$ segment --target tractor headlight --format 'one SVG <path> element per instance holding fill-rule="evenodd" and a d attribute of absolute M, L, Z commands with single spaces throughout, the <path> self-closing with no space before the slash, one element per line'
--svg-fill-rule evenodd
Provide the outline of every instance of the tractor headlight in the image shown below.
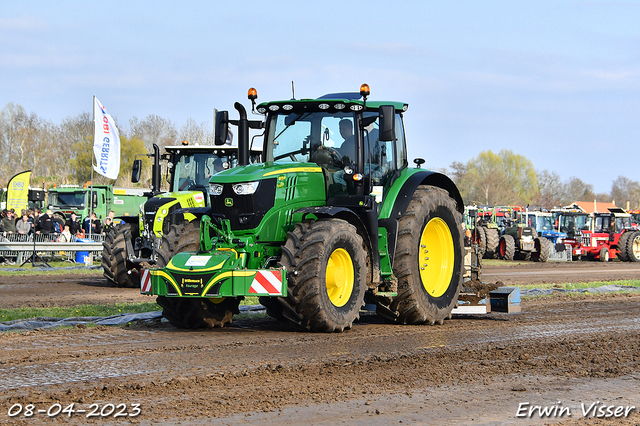
<path fill-rule="evenodd" d="M 223 190 L 223 185 L 219 184 L 210 183 L 209 186 L 209 194 L 212 195 L 217 196 L 222 194 Z"/>
<path fill-rule="evenodd" d="M 255 193 L 259 185 L 259 181 L 254 181 L 256 182 L 239 183 L 232 186 L 233 191 L 238 195 L 251 195 Z"/>

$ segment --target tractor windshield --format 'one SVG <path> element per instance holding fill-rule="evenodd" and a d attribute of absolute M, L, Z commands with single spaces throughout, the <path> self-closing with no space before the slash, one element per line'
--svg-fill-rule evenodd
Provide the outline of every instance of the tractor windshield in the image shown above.
<path fill-rule="evenodd" d="M 304 111 L 300 113 L 282 114 L 272 114 L 269 119 L 267 141 L 266 161 L 291 162 L 313 162 L 333 172 L 336 183 L 343 183 L 339 171 L 346 166 L 356 164 L 356 142 L 361 138 L 364 143 L 364 172 L 371 175 L 373 185 L 381 185 L 396 168 L 396 157 L 397 151 L 393 141 L 379 141 L 379 131 L 378 112 L 363 112 L 362 117 L 362 130 L 358 130 L 354 124 L 356 118 L 353 112 L 344 112 Z M 402 128 L 397 126 L 399 136 L 403 135 Z M 404 150 L 399 150 L 403 158 L 401 167 L 404 163 Z M 396 143 L 404 147 L 404 139 Z M 398 114 L 399 126 L 403 124 Z"/>
<path fill-rule="evenodd" d="M 267 161 L 298 162 L 314 162 L 315 156 L 323 155 L 337 161 L 346 155 L 351 161 L 355 161 L 354 118 L 354 113 L 301 112 L 303 113 L 279 114 L 272 114 L 270 120 L 267 147 Z M 318 149 L 326 152 L 322 154 L 317 154 Z"/>
<path fill-rule="evenodd" d="M 535 229 L 538 231 L 549 231 L 553 230 L 552 216 L 536 216 L 536 224 Z"/>
<path fill-rule="evenodd" d="M 210 177 L 214 174 L 235 166 L 235 156 L 227 155 L 218 155 L 211 153 L 190 153 L 179 156 L 174 167 L 175 167 L 172 191 L 205 190 L 208 188 Z"/>
<path fill-rule="evenodd" d="M 564 232 L 568 234 L 568 238 L 574 238 L 578 235 L 580 230 L 588 230 L 589 227 L 587 222 L 589 217 L 586 215 L 570 215 L 560 215 L 560 232 Z"/>
<path fill-rule="evenodd" d="M 79 191 L 67 192 L 50 192 L 49 197 L 49 204 L 52 208 L 57 209 L 80 208 L 84 208 L 86 200 L 86 191 L 78 190 Z"/>

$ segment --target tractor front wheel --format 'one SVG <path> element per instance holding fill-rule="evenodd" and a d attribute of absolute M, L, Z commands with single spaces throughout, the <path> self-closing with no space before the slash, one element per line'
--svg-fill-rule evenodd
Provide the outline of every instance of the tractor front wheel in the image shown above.
<path fill-rule="evenodd" d="M 132 263 L 128 261 L 125 239 L 125 232 L 129 230 L 133 241 L 138 236 L 137 227 L 126 223 L 121 225 L 110 228 L 106 234 L 103 243 L 102 262 L 103 274 L 106 279 L 119 287 L 132 288 L 136 288 L 140 286 L 140 279 L 138 271 L 138 265 Z M 128 273 L 133 270 L 135 273 Z"/>
<path fill-rule="evenodd" d="M 398 280 L 398 296 L 393 299 L 390 308 L 398 313 L 397 322 L 409 324 L 442 324 L 456 305 L 462 284 L 463 270 L 463 235 L 461 231 L 462 215 L 457 211 L 455 200 L 444 190 L 431 186 L 419 186 L 414 193 L 406 211 L 399 220 L 398 236 L 393 271 Z"/>
<path fill-rule="evenodd" d="M 509 261 L 514 259 L 515 249 L 515 243 L 514 238 L 510 235 L 503 235 L 500 240 L 499 247 L 499 257 L 504 260 L 509 260 Z"/>
<path fill-rule="evenodd" d="M 600 262 L 608 262 L 609 260 L 609 251 L 607 247 L 604 247 L 600 250 L 599 257 Z"/>
<path fill-rule="evenodd" d="M 233 315 L 239 313 L 238 307 L 242 298 L 194 298 L 157 296 L 157 302 L 163 309 L 163 315 L 174 327 L 189 329 L 222 327 L 226 324 L 231 323 Z M 169 232 L 164 235 L 158 249 L 156 266 L 163 269 L 175 254 L 189 251 L 194 252 L 198 251 L 200 243 L 200 231 L 199 220 L 170 226 Z"/>
<path fill-rule="evenodd" d="M 539 237 L 534 240 L 535 251 L 531 253 L 531 259 L 536 262 L 547 262 L 550 256 L 551 246 L 551 242 L 544 237 Z"/>
<path fill-rule="evenodd" d="M 295 311 L 301 320 L 300 324 L 311 331 L 320 332 L 341 332 L 352 327 L 352 322 L 359 318 L 359 310 L 364 304 L 364 295 L 366 288 L 367 267 L 364 242 L 354 226 L 343 220 L 337 219 L 323 219 L 313 222 L 297 223 L 293 231 L 288 233 L 288 238 L 282 249 L 281 265 L 287 270 L 288 294 L 286 301 Z"/>

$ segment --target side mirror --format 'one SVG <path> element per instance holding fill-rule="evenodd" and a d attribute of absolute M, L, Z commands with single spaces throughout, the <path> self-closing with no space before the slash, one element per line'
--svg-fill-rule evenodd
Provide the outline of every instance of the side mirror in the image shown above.
<path fill-rule="evenodd" d="M 140 181 L 142 163 L 140 159 L 136 159 L 133 163 L 131 181 L 132 183 L 136 183 Z"/>
<path fill-rule="evenodd" d="M 95 192 L 93 192 L 92 201 L 92 206 L 94 209 L 98 207 L 98 194 Z"/>
<path fill-rule="evenodd" d="M 392 141 L 396 141 L 395 126 L 395 108 L 391 105 L 383 105 L 379 107 L 379 140 L 385 142 Z"/>
<path fill-rule="evenodd" d="M 214 145 L 225 145 L 227 140 L 228 131 L 229 125 L 229 118 L 228 111 L 216 111 L 215 115 L 214 134 Z"/>

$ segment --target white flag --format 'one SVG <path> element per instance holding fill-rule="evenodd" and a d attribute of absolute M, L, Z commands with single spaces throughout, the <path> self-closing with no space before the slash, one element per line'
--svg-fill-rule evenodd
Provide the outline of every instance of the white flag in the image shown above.
<path fill-rule="evenodd" d="M 119 173 L 120 163 L 120 143 L 119 134 L 112 117 L 106 111 L 104 107 L 96 97 L 94 97 L 94 115 L 95 119 L 94 128 L 94 141 L 93 150 L 96 163 L 94 166 L 95 171 L 104 176 L 110 179 L 117 179 Z"/>

